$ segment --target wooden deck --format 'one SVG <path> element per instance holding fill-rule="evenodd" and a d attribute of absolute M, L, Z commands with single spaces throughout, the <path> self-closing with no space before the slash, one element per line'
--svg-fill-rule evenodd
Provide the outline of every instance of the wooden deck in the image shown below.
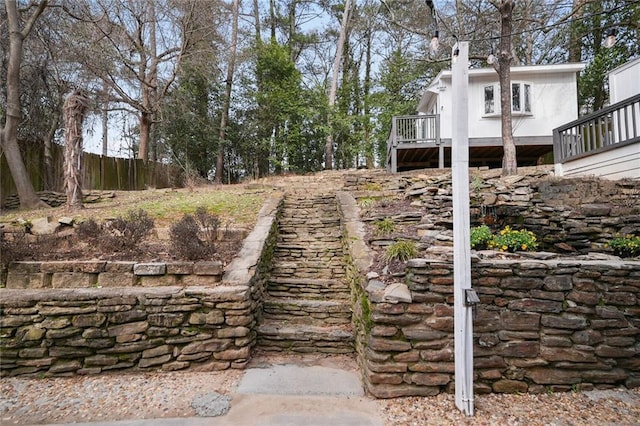
<path fill-rule="evenodd" d="M 439 133 L 439 115 L 417 115 L 394 117 L 390 134 L 387 144 L 387 169 L 392 172 L 398 172 L 426 168 L 451 168 L 451 139 L 441 139 Z M 514 137 L 518 166 L 530 166 L 553 163 L 553 139 L 551 135 L 547 137 Z M 471 138 L 469 140 L 469 167 L 483 167 L 498 168 L 502 167 L 503 151 L 501 138 Z"/>
<path fill-rule="evenodd" d="M 451 147 L 444 145 L 444 162 L 441 167 L 439 160 L 439 148 L 431 146 L 397 146 L 397 172 L 426 168 L 451 167 Z M 552 164 L 553 162 L 551 155 L 553 151 L 553 147 L 550 143 L 549 145 L 526 145 L 516 146 L 516 151 L 518 166 L 532 166 L 542 164 Z M 481 167 L 486 166 L 490 168 L 502 168 L 503 150 L 501 146 L 471 146 L 469 149 L 469 167 Z"/>

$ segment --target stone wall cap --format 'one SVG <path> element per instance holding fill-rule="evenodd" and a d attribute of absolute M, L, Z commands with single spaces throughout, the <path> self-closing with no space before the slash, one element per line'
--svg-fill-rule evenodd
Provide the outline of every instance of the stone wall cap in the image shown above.
<path fill-rule="evenodd" d="M 74 301 L 131 296 L 154 296 L 163 295 L 170 296 L 184 291 L 184 287 L 172 286 L 166 286 L 162 287 L 119 287 L 97 288 L 52 289 L 42 289 L 38 290 L 24 289 L 14 289 L 0 288 L 0 305 L 9 307 L 12 303 L 24 301 Z"/>

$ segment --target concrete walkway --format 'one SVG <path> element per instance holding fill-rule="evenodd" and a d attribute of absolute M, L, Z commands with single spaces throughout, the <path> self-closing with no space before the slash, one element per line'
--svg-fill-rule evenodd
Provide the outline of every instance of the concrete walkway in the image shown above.
<path fill-rule="evenodd" d="M 223 415 L 215 417 L 200 417 L 114 421 L 108 422 L 74 423 L 73 426 L 206 426 L 243 426 L 247 425 L 276 426 L 337 426 L 383 426 L 382 416 L 376 403 L 364 396 L 363 388 L 357 373 L 340 369 L 320 366 L 274 365 L 263 368 L 248 368 L 232 398 L 229 411 Z"/>

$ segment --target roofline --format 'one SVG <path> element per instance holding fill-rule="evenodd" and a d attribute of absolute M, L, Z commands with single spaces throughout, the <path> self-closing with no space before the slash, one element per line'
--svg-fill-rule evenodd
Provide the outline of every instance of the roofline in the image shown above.
<path fill-rule="evenodd" d="M 511 66 L 511 74 L 515 75 L 531 73 L 543 74 L 550 73 L 576 73 L 580 72 L 586 67 L 586 63 L 566 63 L 564 64 L 536 65 L 518 66 Z M 428 104 L 428 99 L 436 95 L 436 91 L 432 90 L 441 79 L 451 80 L 451 70 L 442 70 L 433 78 L 429 84 L 423 91 L 420 97 L 416 110 L 419 111 Z M 478 68 L 476 69 L 469 69 L 469 77 L 497 76 L 495 68 Z"/>
<path fill-rule="evenodd" d="M 630 60 L 619 66 L 610 71 L 609 71 L 608 75 L 610 75 L 618 73 L 626 69 L 634 66 L 638 64 L 640 64 L 640 57 L 637 58 L 633 60 Z"/>
<path fill-rule="evenodd" d="M 564 64 L 537 65 L 517 66 L 511 66 L 511 74 L 540 73 L 573 73 L 582 71 L 586 67 L 586 63 L 568 63 Z M 492 76 L 496 74 L 495 68 L 478 68 L 476 69 L 469 69 L 469 77 L 475 76 L 474 77 L 491 75 Z M 444 77 L 451 78 L 451 70 L 443 70 L 438 75 L 440 78 Z"/>

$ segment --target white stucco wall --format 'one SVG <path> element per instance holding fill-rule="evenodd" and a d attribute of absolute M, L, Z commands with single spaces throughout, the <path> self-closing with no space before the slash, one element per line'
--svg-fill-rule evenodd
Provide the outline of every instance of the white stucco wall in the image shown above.
<path fill-rule="evenodd" d="M 512 82 L 524 82 L 532 84 L 532 115 L 513 116 L 514 137 L 543 136 L 551 137 L 554 128 L 578 118 L 576 72 L 549 72 L 537 73 L 533 67 L 526 67 L 533 70 L 525 73 L 512 70 Z M 499 100 L 498 74 L 494 71 L 488 75 L 485 69 L 481 75 L 474 74 L 474 70 L 470 70 L 469 93 L 469 138 L 501 137 L 501 118 L 499 113 L 489 116 L 484 116 L 484 87 L 489 84 L 496 83 L 495 96 Z M 439 112 L 441 116 L 441 138 L 451 138 L 452 121 L 451 76 L 443 76 L 440 80 L 439 100 Z M 500 105 L 496 104 L 497 113 Z"/>

